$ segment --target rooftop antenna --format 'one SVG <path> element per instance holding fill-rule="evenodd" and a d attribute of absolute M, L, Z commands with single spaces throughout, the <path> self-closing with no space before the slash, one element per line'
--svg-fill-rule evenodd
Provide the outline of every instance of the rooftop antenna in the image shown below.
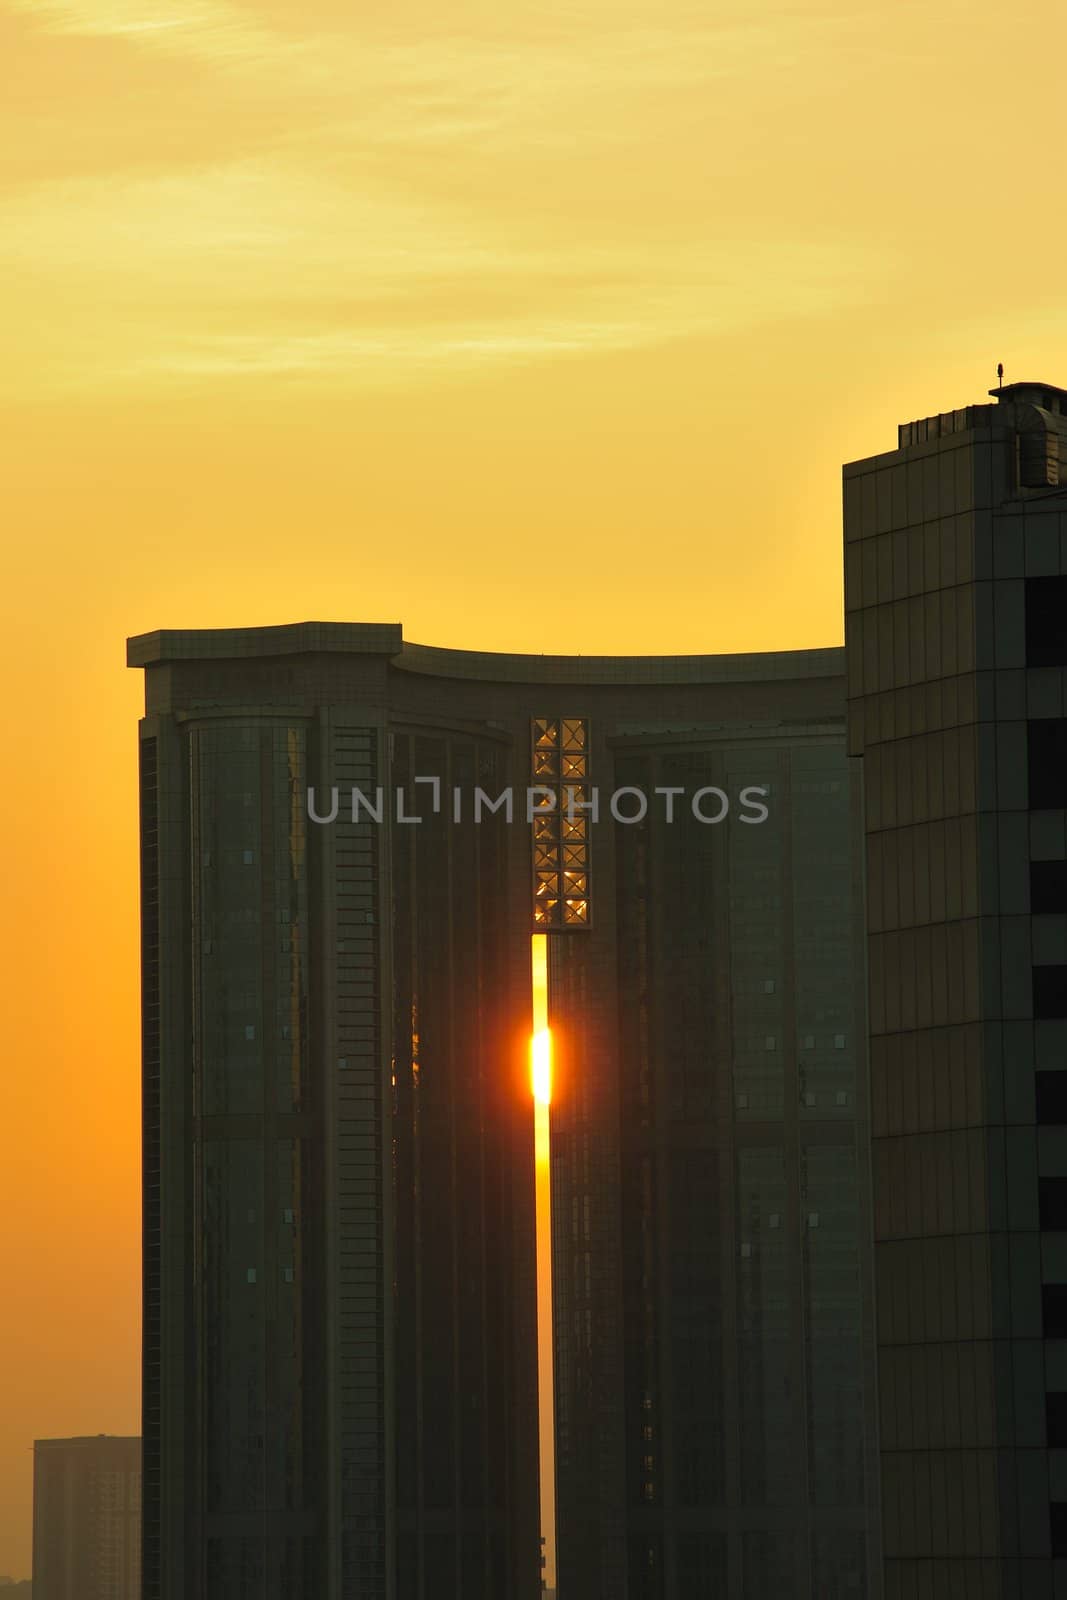
<path fill-rule="evenodd" d="M 1003 387 L 1004 368 L 1002 363 L 998 363 L 997 370 L 998 387 Z"/>

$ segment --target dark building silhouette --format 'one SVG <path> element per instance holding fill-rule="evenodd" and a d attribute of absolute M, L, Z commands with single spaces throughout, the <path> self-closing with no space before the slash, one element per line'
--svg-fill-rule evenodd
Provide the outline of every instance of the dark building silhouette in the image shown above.
<path fill-rule="evenodd" d="M 901 426 L 897 450 L 844 468 L 850 751 L 864 759 L 874 1180 L 886 1595 L 1017 1597 L 1067 1594 L 1067 863 L 1067 679 L 1067 392 L 1038 383 L 992 390 L 996 401 Z"/>
<path fill-rule="evenodd" d="M 551 941 L 550 991 L 559 1065 L 552 1115 L 560 1595 L 647 1600 L 787 1596 L 815 1600 L 880 1594 L 875 1436 L 859 798 L 844 748 L 843 656 L 835 650 L 672 663 L 652 690 L 573 693 L 566 705 L 589 706 L 594 770 L 606 787 L 654 797 L 645 819 L 596 831 L 590 933 Z M 750 786 L 763 790 L 769 816 L 757 825 L 734 806 L 720 825 L 698 821 L 688 797 L 702 792 L 705 817 Z M 632 817 L 639 807 L 630 793 L 618 808 Z"/>
<path fill-rule="evenodd" d="M 422 772 L 465 785 L 499 786 L 504 735 L 451 701 L 448 683 L 392 666 L 402 647 L 399 627 L 310 626 L 220 633 L 160 634 L 131 642 L 130 660 L 147 668 L 147 713 L 141 732 L 144 978 L 145 1364 L 145 1600 L 385 1600 L 537 1596 L 538 1532 L 533 1145 L 526 1074 L 529 986 L 528 928 L 509 922 L 506 895 L 508 831 L 502 818 L 454 826 L 441 812 L 420 825 L 351 823 L 350 789 L 407 786 L 409 809 L 422 804 Z M 336 823 L 317 827 L 308 817 L 309 786 L 324 804 L 338 785 L 346 799 Z"/>
<path fill-rule="evenodd" d="M 36 1600 L 140 1600 L 141 1486 L 141 1442 L 140 1438 L 103 1436 L 40 1440 L 34 1443 L 33 1562 L 32 1592 Z"/>
<path fill-rule="evenodd" d="M 843 651 L 659 659 L 492 656 L 409 645 L 394 626 L 306 624 L 275 628 L 145 635 L 130 642 L 130 664 L 146 667 L 147 707 L 141 730 L 145 1147 L 145 1600 L 532 1600 L 539 1592 L 533 1131 L 528 1072 L 531 931 L 547 933 L 559 1076 L 552 1109 L 560 1600 L 692 1600 L 698 1594 L 826 1600 L 879 1593 L 867 1117 L 857 796 L 845 753 Z"/>

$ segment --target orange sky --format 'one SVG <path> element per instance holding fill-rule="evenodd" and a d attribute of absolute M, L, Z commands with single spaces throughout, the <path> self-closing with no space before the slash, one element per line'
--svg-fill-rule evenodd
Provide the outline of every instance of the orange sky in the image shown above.
<path fill-rule="evenodd" d="M 818 645 L 840 641 L 839 462 L 892 446 L 897 421 L 982 399 L 1000 358 L 1011 377 L 1067 383 L 1066 222 L 1057 197 L 1055 151 L 1067 29 L 1060 0 L 803 0 L 174 0 L 0 0 L 0 307 L 5 567 L 1 637 L 7 731 L 6 1097 L 0 1144 L 4 1310 L 0 1322 L 0 1573 L 28 1574 L 32 1437 L 138 1429 L 138 1074 L 134 755 L 141 682 L 122 667 L 125 635 L 153 628 L 330 619 L 403 620 L 409 637 L 433 644 L 563 651 L 708 651 Z"/>

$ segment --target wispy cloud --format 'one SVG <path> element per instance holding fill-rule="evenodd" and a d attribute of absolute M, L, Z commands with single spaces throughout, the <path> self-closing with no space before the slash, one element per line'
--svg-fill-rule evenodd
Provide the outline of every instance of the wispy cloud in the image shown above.
<path fill-rule="evenodd" d="M 111 38 L 143 46 L 202 56 L 216 61 L 228 58 L 261 58 L 276 53 L 278 35 L 251 22 L 247 14 L 223 0 L 3 0 L 7 10 L 30 18 L 36 26 L 51 33 L 96 38 Z"/>
<path fill-rule="evenodd" d="M 761 160 L 747 181 L 745 143 L 753 139 L 743 68 L 776 74 L 796 93 L 795 64 L 822 45 L 826 22 L 801 9 L 728 13 L 680 3 L 661 24 L 650 2 L 546 4 L 503 23 L 493 12 L 445 22 L 434 5 L 406 32 L 392 11 L 378 10 L 346 28 L 344 9 L 329 2 L 300 12 L 223 0 L 0 0 L 43 39 L 108 41 L 112 79 L 150 108 L 153 66 L 179 120 L 158 132 L 152 164 L 131 140 L 129 106 L 87 96 L 78 114 L 100 134 L 98 163 L 77 177 L 40 176 L 31 163 L 0 200 L 0 257 L 25 305 L 8 380 L 104 387 L 273 374 L 381 384 L 480 366 L 617 350 L 821 312 L 869 293 L 886 271 L 862 240 L 825 220 L 796 228 L 787 243 L 760 215 Z M 82 141 L 67 112 L 47 129 L 55 149 L 47 173 Z M 172 75 L 189 71 L 184 99 Z"/>
<path fill-rule="evenodd" d="M 0 205 L 0 257 L 43 292 L 53 285 L 54 311 L 48 328 L 34 330 L 36 366 L 64 385 L 110 386 L 269 374 L 316 376 L 352 383 L 409 382 L 415 375 L 616 350 L 748 326 L 774 318 L 816 315 L 851 301 L 874 270 L 874 262 L 843 239 L 797 241 L 786 255 L 774 240 L 722 232 L 679 249 L 673 236 L 627 243 L 516 238 L 487 216 L 476 224 L 448 209 L 368 184 L 350 189 L 322 178 L 310 183 L 299 168 L 239 166 L 126 183 L 98 180 L 39 186 Z M 107 324 L 107 339 L 100 340 L 94 307 Z"/>
<path fill-rule="evenodd" d="M 762 73 L 789 72 L 826 49 L 827 19 L 795 8 L 717 10 L 712 16 L 704 6 L 677 4 L 657 17 L 657 7 L 648 3 L 614 6 L 584 0 L 582 5 L 544 6 L 503 19 L 459 7 L 414 9 L 410 18 L 370 11 L 342 29 L 333 14 L 317 25 L 315 4 L 288 13 L 285 28 L 256 21 L 254 10 L 223 0 L 0 0 L 0 6 L 48 33 L 106 40 L 232 70 L 287 99 L 307 93 L 318 97 L 320 115 L 334 119 L 335 101 L 369 89 L 376 112 L 393 100 L 395 110 L 431 109 L 435 100 L 454 108 L 492 103 L 504 124 L 519 124 L 527 114 L 585 99 L 584 134 L 596 138 L 596 106 L 617 92 L 706 86 L 756 68 Z M 862 7 L 853 18 L 837 10 L 831 27 L 838 42 L 847 41 L 857 22 L 862 34 L 870 34 L 870 15 Z M 464 132 L 464 117 L 438 119 L 441 131 Z M 648 126 L 631 129 L 634 138 L 649 136 Z M 539 130 L 544 138 L 553 135 L 550 123 Z M 470 126 L 480 129 L 484 119 L 476 114 Z"/>

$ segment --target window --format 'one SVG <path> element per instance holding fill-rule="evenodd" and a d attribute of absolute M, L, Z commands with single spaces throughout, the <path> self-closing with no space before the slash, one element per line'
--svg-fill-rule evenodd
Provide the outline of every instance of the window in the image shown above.
<path fill-rule="evenodd" d="M 1036 719 L 1028 722 L 1028 749 L 1029 809 L 1062 809 L 1067 807 L 1067 719 Z"/>
<path fill-rule="evenodd" d="M 1030 869 L 1031 910 L 1033 914 L 1054 914 L 1067 912 L 1067 861 L 1031 861 Z"/>
<path fill-rule="evenodd" d="M 1044 1125 L 1067 1125 L 1067 1070 L 1038 1071 L 1035 1075 L 1035 1088 L 1037 1123 Z"/>
<path fill-rule="evenodd" d="M 1067 1231 L 1067 1178 L 1046 1177 L 1039 1179 L 1039 1202 L 1040 1228 L 1045 1231 Z"/>
<path fill-rule="evenodd" d="M 1033 1013 L 1035 1018 L 1041 1020 L 1051 1020 L 1067 1018 L 1067 965 L 1050 965 L 1033 968 Z"/>
<path fill-rule="evenodd" d="M 1048 1445 L 1053 1448 L 1067 1447 L 1067 1393 L 1061 1392 L 1046 1393 L 1046 1420 Z"/>
<path fill-rule="evenodd" d="M 1043 1333 L 1045 1338 L 1050 1339 L 1067 1338 L 1067 1284 L 1043 1284 L 1042 1289 Z"/>
<path fill-rule="evenodd" d="M 589 776 L 589 732 L 585 718 L 534 718 L 531 727 L 531 786 L 535 789 L 533 827 L 533 921 L 535 930 L 586 927 L 590 921 L 590 857 L 589 834 L 590 797 L 585 779 Z"/>
<path fill-rule="evenodd" d="M 1062 575 L 1027 579 L 1025 585 L 1026 660 L 1029 667 L 1051 667 L 1067 665 L 1067 577 Z"/>
<path fill-rule="evenodd" d="M 1050 1508 L 1051 1554 L 1055 1558 L 1067 1557 L 1067 1503 L 1052 1502 Z"/>

